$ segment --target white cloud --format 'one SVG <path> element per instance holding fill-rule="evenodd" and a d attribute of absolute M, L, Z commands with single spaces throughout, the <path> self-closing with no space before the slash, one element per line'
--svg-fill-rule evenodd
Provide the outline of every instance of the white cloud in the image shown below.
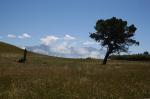
<path fill-rule="evenodd" d="M 103 55 L 102 51 L 99 50 L 95 48 L 91 47 L 81 47 L 79 48 L 74 48 L 75 54 L 76 54 L 78 58 L 85 58 L 89 57 L 94 58 L 103 58 L 104 55 Z"/>
<path fill-rule="evenodd" d="M 89 53 L 88 49 L 87 49 L 83 47 L 75 49 L 75 52 L 81 56 L 86 57 L 86 55 L 90 54 Z"/>
<path fill-rule="evenodd" d="M 92 47 L 87 47 L 77 46 L 73 46 L 75 45 L 69 42 L 63 41 L 65 42 L 55 42 L 55 44 L 43 45 L 32 47 L 27 47 L 30 49 L 35 52 L 36 52 L 48 55 L 56 56 L 60 57 L 75 58 L 85 58 L 89 57 L 96 58 L 103 58 L 104 54 L 105 54 L 104 52 Z"/>
<path fill-rule="evenodd" d="M 96 43 L 91 41 L 86 41 L 82 43 L 84 44 L 82 45 L 92 45 Z"/>
<path fill-rule="evenodd" d="M 89 57 L 95 58 L 99 58 L 100 56 L 100 55 L 99 51 L 91 51 Z M 101 59 L 103 57 L 101 54 Z"/>
<path fill-rule="evenodd" d="M 16 35 L 12 34 L 8 34 L 7 37 L 10 38 L 16 38 Z"/>
<path fill-rule="evenodd" d="M 38 49 L 34 49 L 33 52 L 43 54 L 48 55 L 48 52 L 44 50 L 40 49 L 36 48 Z"/>
<path fill-rule="evenodd" d="M 42 44 L 47 45 L 51 44 L 53 42 L 57 41 L 59 38 L 55 36 L 51 35 L 45 37 L 40 39 Z"/>
<path fill-rule="evenodd" d="M 97 43 L 90 41 L 80 42 L 73 39 L 77 39 L 76 38 L 69 35 L 65 35 L 63 38 L 52 35 L 49 35 L 40 39 L 41 43 L 41 45 L 37 46 L 32 46 L 27 48 L 30 49 L 30 50 L 35 52 L 44 54 L 49 55 L 61 57 L 74 58 L 84 58 L 89 57 L 98 58 L 102 58 L 103 56 L 103 55 L 102 51 L 98 50 L 96 46 L 94 45 Z M 89 47 L 90 46 L 83 46 L 85 43 L 85 45 L 89 45 L 93 44 L 93 45 Z"/>
<path fill-rule="evenodd" d="M 88 46 L 95 45 L 99 45 L 99 43 L 94 41 L 86 41 L 82 43 L 83 45 Z"/>
<path fill-rule="evenodd" d="M 51 45 L 50 48 L 51 51 L 56 53 L 63 54 L 70 54 L 71 53 L 70 48 L 70 44 L 69 44 L 66 42 L 62 42 L 60 43 L 55 45 Z"/>
<path fill-rule="evenodd" d="M 21 35 L 17 37 L 21 39 L 31 38 L 31 36 L 29 34 L 25 33 L 24 33 Z"/>
<path fill-rule="evenodd" d="M 62 38 L 57 37 L 53 35 L 49 35 L 45 37 L 40 39 L 41 43 L 45 45 L 49 45 L 57 41 L 58 40 L 62 40 L 62 42 L 65 40 L 75 40 L 76 38 L 70 35 L 66 35 Z M 59 48 L 61 47 L 63 46 L 59 46 Z"/>
<path fill-rule="evenodd" d="M 64 37 L 65 40 L 72 40 L 76 39 L 76 38 L 70 35 L 67 35 L 67 33 Z"/>

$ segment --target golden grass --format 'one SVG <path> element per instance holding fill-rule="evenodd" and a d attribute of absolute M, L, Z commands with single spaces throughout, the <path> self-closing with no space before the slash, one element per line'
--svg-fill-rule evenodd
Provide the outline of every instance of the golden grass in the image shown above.
<path fill-rule="evenodd" d="M 0 52 L 0 99 L 143 99 L 150 98 L 150 62 L 146 62 L 112 61 L 108 61 L 108 65 L 101 65 L 101 60 L 87 59 L 70 59 L 51 57 L 34 54 L 30 53 L 27 58 L 28 60 L 26 64 L 21 64 L 15 61 L 22 54 L 14 49 L 13 53 L 9 52 L 9 53 L 5 50 L 2 51 L 4 52 Z M 5 48 L 10 48 L 6 46 Z"/>
<path fill-rule="evenodd" d="M 0 99 L 135 99 L 150 98 L 150 62 L 139 62 L 117 61 L 109 61 L 107 65 L 103 66 L 99 60 L 92 60 L 74 59 L 70 59 L 56 58 L 44 56 L 34 55 L 29 55 L 27 64 L 21 64 L 16 62 L 14 57 L 0 57 Z M 11 60 L 7 63 L 6 60 Z"/>

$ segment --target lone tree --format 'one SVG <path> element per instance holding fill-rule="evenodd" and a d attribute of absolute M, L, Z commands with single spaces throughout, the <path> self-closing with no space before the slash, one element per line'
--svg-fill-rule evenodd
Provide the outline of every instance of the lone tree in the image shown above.
<path fill-rule="evenodd" d="M 104 20 L 102 19 L 101 19 L 96 22 L 96 26 L 95 27 L 96 32 L 92 33 L 90 33 L 90 37 L 95 40 L 95 41 L 100 43 L 102 47 L 106 47 L 107 49 L 107 51 L 103 61 L 103 64 L 106 64 L 108 58 L 110 54 L 114 53 L 118 53 L 119 54 L 121 52 L 127 52 L 129 47 L 130 46 L 136 44 L 134 45 L 139 45 L 139 42 L 138 42 L 132 38 L 134 35 L 137 28 L 132 24 L 133 25 L 128 26 L 127 21 L 125 21 L 121 19 L 115 18 L 117 17 L 113 17 L 109 19 Z"/>

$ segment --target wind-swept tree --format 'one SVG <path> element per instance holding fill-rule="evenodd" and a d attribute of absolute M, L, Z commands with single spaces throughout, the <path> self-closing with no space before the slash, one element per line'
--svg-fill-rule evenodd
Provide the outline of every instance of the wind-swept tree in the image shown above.
<path fill-rule="evenodd" d="M 103 64 L 106 64 L 108 58 L 110 54 L 114 53 L 127 52 L 128 52 L 128 50 L 129 46 L 133 45 L 136 44 L 134 45 L 139 45 L 139 41 L 138 43 L 137 41 L 133 39 L 133 37 L 137 28 L 133 25 L 134 24 L 128 26 L 128 25 L 127 21 L 125 21 L 121 19 L 115 18 L 117 17 L 113 17 L 109 19 L 108 19 L 105 20 L 101 19 L 96 22 L 96 24 L 95 28 L 96 32 L 92 33 L 90 33 L 90 37 L 95 40 L 95 41 L 100 43 L 102 47 L 106 47 L 107 49 L 107 51 L 103 61 Z"/>

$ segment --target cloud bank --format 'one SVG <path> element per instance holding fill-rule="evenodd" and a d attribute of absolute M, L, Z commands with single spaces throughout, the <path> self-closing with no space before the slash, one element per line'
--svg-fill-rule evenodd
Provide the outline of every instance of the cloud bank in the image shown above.
<path fill-rule="evenodd" d="M 27 49 L 34 52 L 43 54 L 47 55 L 60 57 L 73 58 L 85 58 L 89 57 L 96 58 L 103 58 L 104 56 L 105 51 L 100 50 L 97 48 L 91 47 L 92 44 L 96 44 L 97 43 L 90 41 L 85 41 L 81 43 L 81 41 L 77 40 L 76 39 L 76 38 L 70 35 L 66 35 L 63 37 L 59 37 L 52 35 L 47 35 L 49 36 L 42 37 L 40 40 L 41 44 L 37 46 L 28 46 Z"/>

